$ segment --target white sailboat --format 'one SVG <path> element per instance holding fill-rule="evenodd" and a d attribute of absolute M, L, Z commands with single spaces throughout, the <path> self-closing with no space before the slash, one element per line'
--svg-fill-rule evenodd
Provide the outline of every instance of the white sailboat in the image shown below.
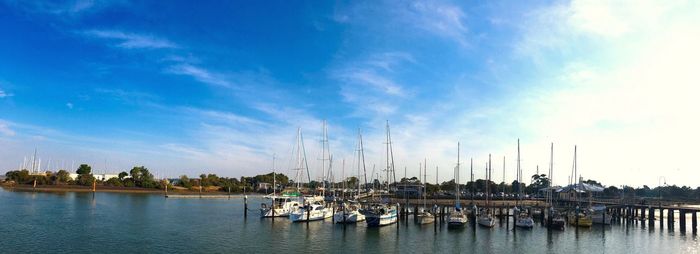
<path fill-rule="evenodd" d="M 260 211 L 263 218 L 278 217 L 288 217 L 292 210 L 294 210 L 298 208 L 300 204 L 298 197 L 288 196 L 278 196 L 276 192 L 276 183 L 275 162 L 275 158 L 273 154 L 273 164 L 272 168 L 273 172 L 273 193 L 265 198 L 271 199 L 271 204 L 269 207 L 266 203 L 262 203 Z"/>
<path fill-rule="evenodd" d="M 312 195 L 314 196 L 305 196 L 303 199 L 303 206 L 299 206 L 298 208 L 291 211 L 289 217 L 292 222 L 313 221 L 332 217 L 333 215 L 332 211 L 324 205 L 324 196 Z M 310 183 L 310 175 L 308 167 L 301 129 L 298 129 L 297 146 L 297 191 L 300 191 L 300 180 L 303 176 L 303 171 L 307 171 L 307 178 Z M 324 136 L 325 134 L 325 121 L 324 123 Z"/>
<path fill-rule="evenodd" d="M 477 223 L 482 226 L 490 228 L 494 226 L 495 226 L 495 220 L 492 214 L 491 213 L 490 209 L 488 209 L 489 205 L 490 187 L 490 174 L 491 160 L 491 156 L 489 153 L 489 161 L 487 169 L 486 190 L 486 208 L 482 208 L 479 212 L 477 220 Z"/>
<path fill-rule="evenodd" d="M 515 226 L 522 228 L 532 228 L 534 225 L 534 221 L 530 214 L 524 209 L 519 209 L 517 206 L 513 209 L 516 216 L 515 221 Z M 517 168 L 516 166 L 518 184 L 522 183 L 522 170 L 520 166 L 520 152 L 519 139 L 518 139 L 517 162 Z M 519 185 L 519 195 L 518 199 L 519 199 L 522 206 L 522 198 L 523 194 L 522 189 Z"/>
<path fill-rule="evenodd" d="M 376 227 L 388 225 L 396 223 L 398 220 L 398 209 L 396 205 L 385 203 L 372 205 L 365 214 L 366 222 L 368 227 Z M 387 187 L 386 191 L 389 192 L 390 188 L 390 173 L 394 172 L 394 167 L 393 156 L 390 155 L 394 153 L 391 146 L 391 141 L 390 130 L 388 120 L 386 127 L 387 163 L 386 167 L 387 177 L 386 179 L 387 183 Z"/>
<path fill-rule="evenodd" d="M 435 219 L 435 217 L 433 213 L 431 213 L 427 207 L 427 193 L 426 195 L 427 187 L 427 173 L 426 175 L 427 167 L 427 158 L 424 162 L 424 168 L 423 170 L 424 174 L 423 181 L 424 179 L 424 184 L 422 193 L 423 199 L 423 207 L 417 211 L 417 223 L 420 224 L 427 224 L 434 223 Z M 419 176 L 420 174 L 420 166 L 419 168 Z"/>
<path fill-rule="evenodd" d="M 553 173 L 553 142 L 551 145 L 550 157 L 550 161 L 549 176 L 550 180 L 548 186 L 546 202 L 549 207 L 549 211 L 547 214 L 547 226 L 551 229 L 556 229 L 563 230 L 565 229 L 566 221 L 562 215 L 555 209 L 553 199 L 553 178 L 554 180 Z"/>
<path fill-rule="evenodd" d="M 455 168 L 454 174 L 455 178 L 455 195 L 456 197 L 454 210 L 449 213 L 448 218 L 448 227 L 456 228 L 463 227 L 467 224 L 468 219 L 465 210 L 461 207 L 460 196 L 461 194 L 459 188 L 459 175 L 460 163 L 459 159 L 460 155 L 460 143 L 458 142 L 457 164 Z"/>

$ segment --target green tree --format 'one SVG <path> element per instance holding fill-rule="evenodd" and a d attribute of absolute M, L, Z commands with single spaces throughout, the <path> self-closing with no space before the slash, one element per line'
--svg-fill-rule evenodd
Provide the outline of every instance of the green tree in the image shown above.
<path fill-rule="evenodd" d="M 85 186 L 92 186 L 92 185 L 95 180 L 94 176 L 91 174 L 79 174 L 76 181 L 77 184 Z"/>
<path fill-rule="evenodd" d="M 105 182 L 106 187 L 107 186 L 115 186 L 119 187 L 123 186 L 123 185 L 122 181 L 118 178 L 117 177 L 113 177 L 109 179 Z"/>
<path fill-rule="evenodd" d="M 70 175 L 68 171 L 64 170 L 60 170 L 55 174 L 56 178 L 56 181 L 60 183 L 66 183 L 70 181 Z"/>
<path fill-rule="evenodd" d="M 77 170 L 76 173 L 80 175 L 89 174 L 91 173 L 91 167 L 87 164 L 81 164 Z"/>
<path fill-rule="evenodd" d="M 121 181 L 123 181 L 125 177 L 129 175 L 128 173 L 123 171 L 124 172 L 119 173 L 118 175 L 118 179 Z"/>

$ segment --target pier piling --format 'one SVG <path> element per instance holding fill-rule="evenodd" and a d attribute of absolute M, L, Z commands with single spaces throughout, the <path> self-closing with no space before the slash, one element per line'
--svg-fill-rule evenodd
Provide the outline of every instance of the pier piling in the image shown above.
<path fill-rule="evenodd" d="M 680 209 L 679 212 L 680 231 L 681 233 L 685 233 L 686 229 L 686 210 Z"/>
<path fill-rule="evenodd" d="M 697 213 L 696 211 L 692 211 L 692 218 L 691 224 L 692 228 L 692 232 L 695 236 L 697 233 Z"/>
<path fill-rule="evenodd" d="M 244 197 L 244 218 L 247 218 L 248 208 L 248 198 L 246 194 Z"/>
<path fill-rule="evenodd" d="M 668 209 L 668 215 L 667 213 L 668 221 L 667 223 L 669 228 L 674 228 L 674 211 L 675 213 L 674 209 Z"/>
<path fill-rule="evenodd" d="M 659 208 L 659 213 L 660 215 L 659 220 L 660 228 L 663 228 L 664 218 L 664 209 L 660 207 Z"/>
<path fill-rule="evenodd" d="M 641 210 L 641 219 L 643 222 L 646 218 L 646 208 L 642 207 Z"/>
<path fill-rule="evenodd" d="M 649 215 L 648 226 L 650 227 L 654 227 L 655 215 L 655 209 L 653 207 L 649 207 Z"/>

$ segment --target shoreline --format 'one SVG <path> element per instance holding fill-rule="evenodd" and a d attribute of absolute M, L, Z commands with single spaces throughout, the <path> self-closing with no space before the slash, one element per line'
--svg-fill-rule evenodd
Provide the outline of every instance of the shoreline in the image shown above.
<path fill-rule="evenodd" d="M 82 193 L 89 192 L 93 192 L 92 188 L 88 186 L 66 185 L 52 185 L 48 186 L 44 185 L 39 185 L 35 188 L 31 185 L 1 185 L 2 188 L 7 191 L 34 192 L 59 193 L 62 192 L 77 192 Z M 95 192 L 116 193 L 145 194 L 153 194 L 166 195 L 166 191 L 159 189 L 150 189 L 134 187 L 122 187 L 100 186 L 96 186 Z M 168 190 L 167 195 L 194 196 L 199 196 L 200 192 L 196 191 Z M 212 196 L 228 196 L 229 194 L 225 192 L 202 192 L 201 195 Z M 245 193 L 249 196 L 260 196 L 265 195 L 258 193 Z M 232 196 L 244 195 L 241 193 L 231 193 Z"/>

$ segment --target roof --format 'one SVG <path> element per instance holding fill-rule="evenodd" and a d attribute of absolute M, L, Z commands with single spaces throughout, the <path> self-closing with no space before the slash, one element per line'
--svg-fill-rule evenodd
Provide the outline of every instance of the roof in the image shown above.
<path fill-rule="evenodd" d="M 575 184 L 569 185 L 556 191 L 559 192 L 567 192 L 573 190 L 577 191 L 578 192 L 603 192 L 604 190 L 605 189 L 601 186 L 584 183 L 577 183 L 579 184 Z"/>

